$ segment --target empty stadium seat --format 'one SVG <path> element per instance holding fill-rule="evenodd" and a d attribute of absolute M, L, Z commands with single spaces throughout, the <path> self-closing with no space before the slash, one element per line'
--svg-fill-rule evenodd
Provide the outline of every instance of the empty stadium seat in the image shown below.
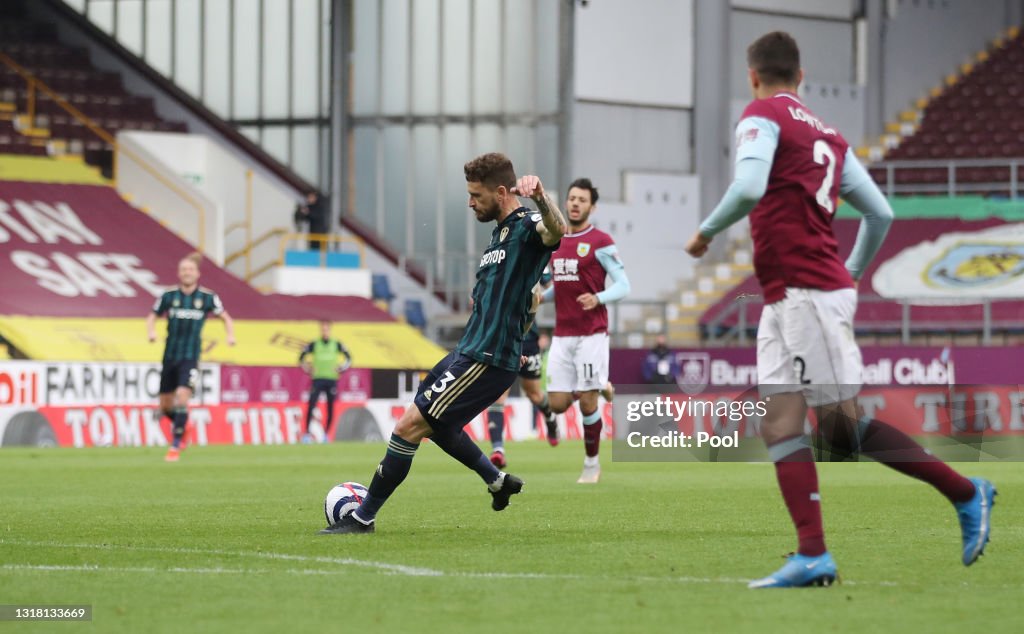
<path fill-rule="evenodd" d="M 422 301 L 415 299 L 405 299 L 405 318 L 407 323 L 422 330 L 426 327 L 427 322 Z"/>
<path fill-rule="evenodd" d="M 152 98 L 133 95 L 126 93 L 120 73 L 103 71 L 93 67 L 87 49 L 61 44 L 55 26 L 27 21 L 19 3 L 1 3 L 8 11 L 0 10 L 0 49 L 101 127 L 112 133 L 122 129 L 152 130 L 184 132 L 188 129 L 183 123 L 164 121 L 157 116 Z M 85 161 L 102 167 L 109 163 L 109 148 L 92 132 L 41 91 L 36 95 L 35 126 L 49 128 L 51 139 L 66 141 L 68 149 L 73 152 L 83 147 Z M 0 100 L 15 103 L 20 113 L 28 110 L 29 95 L 25 81 L 10 68 L 0 65 Z M 0 132 L 0 152 L 43 155 L 47 153 L 46 147 L 33 142 L 16 131 L 3 128 Z"/>
<path fill-rule="evenodd" d="M 392 293 L 387 275 L 383 274 L 372 274 L 372 299 L 389 302 L 396 296 Z"/>
<path fill-rule="evenodd" d="M 1024 70 L 1024 37 L 1019 36 L 990 51 L 990 56 L 928 103 L 915 133 L 906 137 L 885 155 L 887 160 L 1002 159 L 1024 158 L 1024 89 L 1019 82 Z M 976 184 L 993 184 L 989 194 L 1008 189 L 1010 171 L 1008 167 L 965 167 L 957 170 L 957 182 Z M 949 177 L 941 170 L 897 169 L 895 179 L 904 191 L 913 184 L 931 184 L 947 182 Z M 887 177 L 885 170 L 871 170 L 878 183 L 884 184 Z"/>

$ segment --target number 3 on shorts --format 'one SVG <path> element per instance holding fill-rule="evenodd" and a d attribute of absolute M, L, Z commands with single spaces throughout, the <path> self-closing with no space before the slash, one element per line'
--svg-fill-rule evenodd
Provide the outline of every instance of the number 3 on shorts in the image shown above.
<path fill-rule="evenodd" d="M 429 388 L 436 393 L 441 393 L 447 388 L 448 384 L 455 380 L 456 377 L 449 371 L 446 371 L 444 375 Z"/>

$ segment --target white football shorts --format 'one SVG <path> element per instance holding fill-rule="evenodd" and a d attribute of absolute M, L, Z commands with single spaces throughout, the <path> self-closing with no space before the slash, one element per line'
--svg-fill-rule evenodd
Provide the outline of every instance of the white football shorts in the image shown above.
<path fill-rule="evenodd" d="M 596 333 L 588 336 L 556 336 L 552 338 L 547 367 L 548 377 L 547 388 L 548 392 L 564 392 L 602 390 L 607 383 L 609 371 L 609 337 L 607 333 Z"/>
<path fill-rule="evenodd" d="M 857 292 L 853 288 L 828 291 L 787 287 L 784 300 L 764 306 L 759 324 L 757 336 L 757 368 L 759 388 L 762 397 L 777 393 L 802 391 L 810 406 L 823 405 L 853 398 L 859 393 L 862 383 L 863 364 L 860 350 L 854 338 L 853 320 L 857 305 Z"/>

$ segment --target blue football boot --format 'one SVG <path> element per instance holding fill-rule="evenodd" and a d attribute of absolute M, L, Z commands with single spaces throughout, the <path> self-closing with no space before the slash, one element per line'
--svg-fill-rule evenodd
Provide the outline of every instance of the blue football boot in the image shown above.
<path fill-rule="evenodd" d="M 822 586 L 830 586 L 838 577 L 836 565 L 830 554 L 826 551 L 823 555 L 814 557 L 797 554 L 793 554 L 788 557 L 786 564 L 770 576 L 750 582 L 747 587 L 753 589 Z"/>
<path fill-rule="evenodd" d="M 954 504 L 958 515 L 962 533 L 962 561 L 965 566 L 969 566 L 974 563 L 983 552 L 986 545 L 989 540 L 991 510 L 995 503 L 996 490 L 993 484 L 987 480 L 980 478 L 970 478 L 976 489 L 974 497 L 967 501 Z"/>

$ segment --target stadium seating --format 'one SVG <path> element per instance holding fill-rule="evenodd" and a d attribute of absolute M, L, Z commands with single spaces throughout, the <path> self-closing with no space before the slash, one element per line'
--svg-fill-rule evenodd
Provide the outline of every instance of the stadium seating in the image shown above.
<path fill-rule="evenodd" d="M 422 301 L 415 299 L 405 299 L 405 319 L 408 324 L 422 330 L 426 327 L 427 323 Z"/>
<path fill-rule="evenodd" d="M 33 23 L 25 19 L 19 2 L 8 2 L 0 16 L 0 53 L 4 53 L 100 127 L 112 135 L 121 130 L 169 131 L 185 132 L 184 123 L 164 121 L 156 112 L 152 98 L 128 94 L 119 74 L 102 71 L 92 66 L 87 50 L 62 44 L 53 25 Z M 17 117 L 29 111 L 30 92 L 24 78 L 7 65 L 0 64 L 0 153 L 42 155 L 49 153 L 81 154 L 90 164 L 99 165 L 110 162 L 110 148 L 82 122 L 41 91 L 34 94 L 34 117 Z"/>
<path fill-rule="evenodd" d="M 913 160 L 917 161 L 1024 158 L 1024 89 L 1019 80 L 1024 73 L 1024 38 L 1018 32 L 1013 38 L 996 40 L 991 51 L 979 54 L 979 62 L 964 68 L 966 72 L 925 103 L 917 128 L 884 156 L 887 161 Z M 982 193 L 1008 194 L 1008 184 L 1012 177 L 1009 166 L 967 166 L 956 168 L 955 179 L 957 183 L 974 185 L 973 190 Z M 895 173 L 895 185 L 941 185 L 948 183 L 950 174 L 948 168 L 904 168 Z M 886 177 L 885 168 L 874 168 L 871 173 L 878 182 L 885 183 Z M 1024 177 L 1024 166 L 1018 166 L 1017 181 Z"/>

